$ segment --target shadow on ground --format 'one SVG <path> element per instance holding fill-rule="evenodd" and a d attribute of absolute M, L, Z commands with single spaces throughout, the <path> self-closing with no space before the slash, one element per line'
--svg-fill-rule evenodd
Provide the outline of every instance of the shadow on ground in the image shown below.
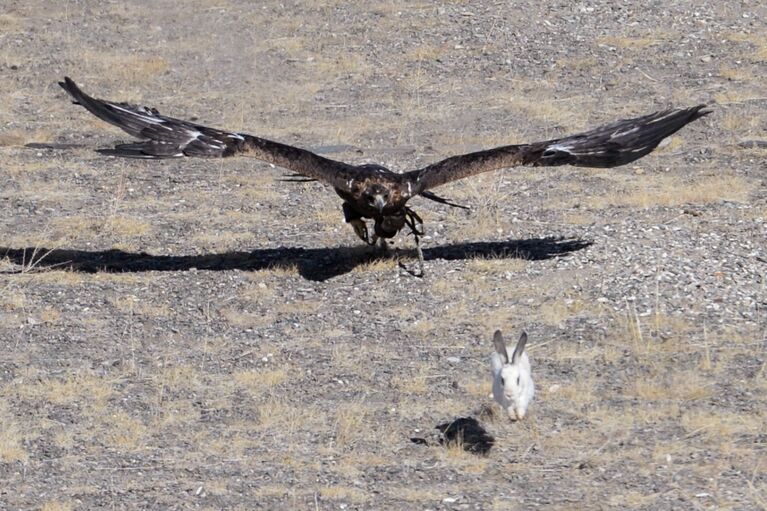
<path fill-rule="evenodd" d="M 145 253 L 131 253 L 116 249 L 99 251 L 35 248 L 15 248 L 0 247 L 0 255 L 21 268 L 7 273 L 21 273 L 28 270 L 55 269 L 88 273 L 111 272 L 179 271 L 194 269 L 214 271 L 235 270 L 253 271 L 265 269 L 296 269 L 306 280 L 323 281 L 352 271 L 355 267 L 384 258 L 414 257 L 414 250 L 382 254 L 368 247 L 353 247 L 343 247 L 314 249 L 290 248 L 261 249 L 250 252 L 230 252 L 218 254 L 179 256 L 152 255 Z M 576 239 L 552 238 L 463 243 L 424 248 L 424 260 L 461 260 L 473 258 L 498 258 L 540 260 L 563 256 L 590 246 L 592 242 Z"/>

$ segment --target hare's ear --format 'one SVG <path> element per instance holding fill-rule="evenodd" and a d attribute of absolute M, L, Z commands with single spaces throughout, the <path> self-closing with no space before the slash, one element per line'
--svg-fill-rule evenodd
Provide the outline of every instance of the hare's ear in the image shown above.
<path fill-rule="evenodd" d="M 493 340 L 496 352 L 500 355 L 504 364 L 508 364 L 509 359 L 504 339 L 500 330 L 496 330 Z"/>
<path fill-rule="evenodd" d="M 527 333 L 523 331 L 519 339 L 512 356 L 512 364 L 517 362 L 518 358 L 523 354 L 524 350 L 527 340 Z"/>

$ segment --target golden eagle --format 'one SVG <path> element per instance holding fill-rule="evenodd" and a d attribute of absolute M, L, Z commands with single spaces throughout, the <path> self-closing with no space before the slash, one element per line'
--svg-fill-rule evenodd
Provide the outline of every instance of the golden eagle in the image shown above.
<path fill-rule="evenodd" d="M 97 99 L 85 94 L 68 76 L 59 84 L 74 100 L 100 119 L 115 125 L 142 141 L 118 145 L 104 153 L 118 156 L 150 159 L 192 157 L 224 157 L 246 154 L 292 171 L 301 179 L 319 181 L 331 185 L 343 200 L 343 211 L 346 222 L 352 225 L 356 234 L 369 245 L 393 237 L 406 225 L 414 235 L 423 275 L 423 258 L 419 241 L 422 230 L 422 219 L 406 205 L 410 199 L 417 196 L 456 206 L 449 201 L 434 194 L 431 190 L 446 183 L 489 171 L 523 165 L 538 166 L 576 165 L 586 167 L 613 167 L 627 164 L 648 154 L 665 138 L 689 123 L 709 113 L 703 105 L 681 109 L 670 109 L 631 119 L 620 120 L 589 131 L 562 138 L 526 144 L 509 145 L 448 158 L 420 169 L 398 174 L 376 164 L 354 165 L 326 158 L 307 150 L 242 133 L 225 131 L 162 115 L 154 108 Z M 373 234 L 369 234 L 365 219 L 374 219 Z"/>

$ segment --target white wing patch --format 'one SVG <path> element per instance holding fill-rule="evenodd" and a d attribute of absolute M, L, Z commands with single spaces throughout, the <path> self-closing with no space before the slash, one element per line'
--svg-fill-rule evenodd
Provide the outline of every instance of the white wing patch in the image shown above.
<path fill-rule="evenodd" d="M 109 103 L 112 107 L 116 109 L 136 117 L 142 120 L 151 124 L 163 124 L 165 121 L 162 119 L 158 118 L 152 114 L 142 113 L 138 111 L 122 107 L 114 103 Z M 146 112 L 145 106 L 142 110 L 142 112 Z"/>
<path fill-rule="evenodd" d="M 636 132 L 640 129 L 638 128 L 640 127 L 636 126 L 632 128 L 624 131 L 617 131 L 611 134 L 610 137 L 611 140 L 617 138 Z"/>
<path fill-rule="evenodd" d="M 202 134 L 202 133 L 198 131 L 195 131 L 190 133 L 190 138 L 186 141 L 179 145 L 185 146 L 194 141 L 198 139 L 199 139 Z"/>
<path fill-rule="evenodd" d="M 596 148 L 596 150 L 592 151 L 574 151 L 574 146 L 565 144 L 556 144 L 547 146 L 544 152 L 544 158 L 547 152 L 551 151 L 564 152 L 575 156 L 594 155 L 602 154 L 603 152 L 600 148 Z"/>
<path fill-rule="evenodd" d="M 546 147 L 546 151 L 558 151 L 571 153 L 573 148 L 571 145 L 559 144 L 555 144 Z"/>
<path fill-rule="evenodd" d="M 647 124 L 653 124 L 661 121 L 679 112 L 675 110 L 671 110 L 666 113 L 666 114 L 647 122 Z"/>

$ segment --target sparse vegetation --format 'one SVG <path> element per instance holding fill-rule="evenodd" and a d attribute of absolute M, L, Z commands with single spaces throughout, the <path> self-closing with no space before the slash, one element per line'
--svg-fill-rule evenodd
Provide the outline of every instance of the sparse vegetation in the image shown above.
<path fill-rule="evenodd" d="M 90 1 L 17 4 L 0 11 L 0 154 L 0 354 L 0 508 L 57 511 L 92 509 L 113 501 L 123 508 L 184 509 L 435 509 L 472 508 L 761 509 L 767 501 L 767 467 L 764 444 L 767 403 L 764 243 L 767 203 L 763 182 L 764 148 L 738 146 L 742 140 L 763 140 L 766 40 L 751 3 L 717 10 L 687 3 L 622 11 L 620 24 L 599 4 L 560 6 L 555 14 L 535 5 L 522 18 L 483 2 L 353 4 L 334 0 L 288 3 L 99 4 Z M 499 145 L 552 138 L 616 119 L 673 106 L 713 103 L 713 115 L 672 137 L 657 153 L 621 169 L 533 168 L 497 171 L 439 189 L 439 194 L 472 208 L 469 213 L 416 198 L 426 226 L 427 279 L 411 278 L 397 264 L 413 264 L 412 237 L 397 237 L 390 257 L 378 257 L 345 226 L 335 193 L 321 185 L 278 182 L 284 171 L 253 159 L 118 160 L 92 152 L 129 137 L 71 106 L 54 84 L 65 72 L 105 97 L 151 105 L 170 115 L 265 136 L 355 163 L 375 161 L 405 171 L 448 156 Z M 537 395 L 524 422 L 512 423 L 499 415 L 484 422 L 498 441 L 485 459 L 458 447 L 414 445 L 410 437 L 428 437 L 436 424 L 490 407 L 489 339 L 494 329 L 528 330 Z M 64 149 L 24 148 L 30 142 L 63 144 Z M 560 238 L 592 243 L 563 250 Z"/>

